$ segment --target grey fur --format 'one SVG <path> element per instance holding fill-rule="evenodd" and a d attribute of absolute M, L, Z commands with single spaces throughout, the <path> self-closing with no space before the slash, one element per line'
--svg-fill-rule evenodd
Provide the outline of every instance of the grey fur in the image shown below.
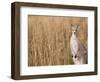
<path fill-rule="evenodd" d="M 75 26 L 71 26 L 72 30 L 72 34 L 70 40 L 70 45 L 72 56 L 72 57 L 74 64 L 87 64 L 87 50 L 81 42 L 78 37 L 78 31 L 77 33 L 79 26 L 77 25 L 73 25 Z"/>

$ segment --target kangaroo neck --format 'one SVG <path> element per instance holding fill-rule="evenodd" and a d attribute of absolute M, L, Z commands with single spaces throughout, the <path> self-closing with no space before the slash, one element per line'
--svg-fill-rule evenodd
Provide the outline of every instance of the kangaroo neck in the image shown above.
<path fill-rule="evenodd" d="M 78 38 L 79 37 L 75 34 L 72 34 L 73 39 L 74 38 Z"/>

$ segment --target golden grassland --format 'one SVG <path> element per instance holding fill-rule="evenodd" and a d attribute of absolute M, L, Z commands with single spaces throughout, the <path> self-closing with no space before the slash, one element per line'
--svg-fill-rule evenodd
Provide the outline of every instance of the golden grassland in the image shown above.
<path fill-rule="evenodd" d="M 66 65 L 73 64 L 72 57 L 71 59 L 70 45 L 71 29 L 71 24 L 75 25 L 76 24 L 80 25 L 79 31 L 79 35 L 80 39 L 86 48 L 87 48 L 87 38 L 88 34 L 87 34 L 88 29 L 87 24 L 87 18 L 85 17 L 69 17 L 65 16 L 67 17 L 59 16 L 37 16 L 29 15 L 28 18 L 28 66 L 40 66 L 57 65 Z"/>

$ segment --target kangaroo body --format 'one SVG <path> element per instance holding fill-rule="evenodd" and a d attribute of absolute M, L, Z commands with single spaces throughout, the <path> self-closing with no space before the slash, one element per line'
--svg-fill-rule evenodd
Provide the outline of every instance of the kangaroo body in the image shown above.
<path fill-rule="evenodd" d="M 72 34 L 70 40 L 70 45 L 72 56 L 72 57 L 74 64 L 86 64 L 87 62 L 87 50 L 86 49 L 83 45 L 79 39 L 77 35 L 77 29 L 74 28 L 74 30 L 72 30 Z"/>

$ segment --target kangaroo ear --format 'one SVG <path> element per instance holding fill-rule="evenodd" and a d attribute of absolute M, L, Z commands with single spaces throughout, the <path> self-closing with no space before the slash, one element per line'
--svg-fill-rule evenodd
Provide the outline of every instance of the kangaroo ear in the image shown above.
<path fill-rule="evenodd" d="M 73 26 L 71 23 L 71 28 Z"/>
<path fill-rule="evenodd" d="M 73 25 L 71 23 L 70 27 L 72 31 L 73 29 Z"/>

